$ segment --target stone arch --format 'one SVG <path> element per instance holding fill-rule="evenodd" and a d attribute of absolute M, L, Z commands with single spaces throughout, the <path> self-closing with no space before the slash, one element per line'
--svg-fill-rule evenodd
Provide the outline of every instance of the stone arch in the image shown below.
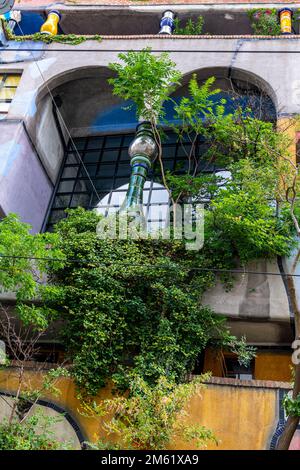
<path fill-rule="evenodd" d="M 186 90 L 188 82 L 195 73 L 198 80 L 201 82 L 212 76 L 216 78 L 215 86 L 225 91 L 233 90 L 236 86 L 235 83 L 243 84 L 245 92 L 246 92 L 248 86 L 249 91 L 259 91 L 270 100 L 274 107 L 274 114 L 277 115 L 278 105 L 278 101 L 276 93 L 272 86 L 264 79 L 256 74 L 247 70 L 239 68 L 222 66 L 214 66 L 210 67 L 197 68 L 184 74 L 182 81 L 182 85 L 174 92 L 174 96 L 178 96 Z"/>
<path fill-rule="evenodd" d="M 85 436 L 81 427 L 78 422 L 70 412 L 70 411 L 48 399 L 39 399 L 29 412 L 29 416 L 38 411 L 42 411 L 43 415 L 48 417 L 57 419 L 57 422 L 53 426 L 52 432 L 53 432 L 56 439 L 61 442 L 70 442 L 75 449 L 78 450 L 82 448 L 86 440 Z M 5 401 L 1 399 L 0 414 L 1 419 L 9 416 L 10 407 L 10 403 L 15 395 L 15 393 L 1 390 L 0 395 L 6 397 Z"/>

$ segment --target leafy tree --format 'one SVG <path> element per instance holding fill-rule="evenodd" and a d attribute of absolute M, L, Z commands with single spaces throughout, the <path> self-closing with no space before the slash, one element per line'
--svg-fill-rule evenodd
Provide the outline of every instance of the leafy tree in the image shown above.
<path fill-rule="evenodd" d="M 223 319 L 202 302 L 202 294 L 216 282 L 215 270 L 230 269 L 256 258 L 289 254 L 293 246 L 293 236 L 297 232 L 297 170 L 290 164 L 287 141 L 269 124 L 253 117 L 250 110 L 237 108 L 233 113 L 225 114 L 225 99 L 216 100 L 213 77 L 200 86 L 194 76 L 189 85 L 189 96 L 182 98 L 175 106 L 175 116 L 182 124 L 173 128 L 186 153 L 186 170 L 183 175 L 165 171 L 162 148 L 163 134 L 157 124 L 164 115 L 163 105 L 179 81 L 180 75 L 166 53 L 157 57 L 148 50 L 119 55 L 122 63 L 110 64 L 117 76 L 110 80 L 115 94 L 136 104 L 137 117 L 150 120 L 159 149 L 158 162 L 161 179 L 174 203 L 208 201 L 205 207 L 205 243 L 203 249 L 197 252 L 187 251 L 182 241 L 161 239 L 113 240 L 98 237 L 96 231 L 100 218 L 96 213 L 79 209 L 68 212 L 68 217 L 57 225 L 49 246 L 61 261 L 41 264 L 41 269 L 46 269 L 50 282 L 46 288 L 33 286 L 30 298 L 38 292 L 45 308 L 39 314 L 33 313 L 37 319 L 46 312 L 54 317 L 57 311 L 64 322 L 62 339 L 73 362 L 73 375 L 82 393 L 95 394 L 109 379 L 113 379 L 119 389 L 130 389 L 131 393 L 128 398 L 139 404 L 142 418 L 146 413 L 141 396 L 151 393 L 161 393 L 162 388 L 184 382 L 194 367 L 199 354 L 209 343 L 229 347 L 239 354 L 241 363 L 247 363 L 255 353 L 245 346 L 245 341 L 231 337 Z M 227 173 L 212 175 L 198 171 L 204 161 L 207 170 L 211 164 L 221 164 L 227 168 Z M 206 149 L 200 156 L 196 151 L 196 141 L 199 134 L 207 139 Z M 140 393 L 135 397 L 129 372 L 134 373 L 137 378 Z M 122 410 L 120 424 L 126 418 L 132 403 L 123 401 L 126 405 Z M 136 421 L 130 428 L 130 436 L 135 432 Z M 229 288 L 231 280 L 229 276 L 223 276 Z M 172 416 L 171 412 L 168 431 L 172 428 Z M 3 279 L 10 286 L 9 276 Z M 23 314 L 24 321 L 31 317 Z M 32 264 L 28 263 L 27 268 L 32 270 Z M 26 243 L 30 240 L 24 232 Z M 10 264 L 4 268 L 12 269 Z"/>
<path fill-rule="evenodd" d="M 38 389 L 32 390 L 31 385 L 25 370 L 26 362 L 33 361 L 38 348 L 38 344 L 58 316 L 56 311 L 48 307 L 44 300 L 45 292 L 48 297 L 53 288 L 45 284 L 45 277 L 48 270 L 48 259 L 53 258 L 52 265 L 56 267 L 62 266 L 63 253 L 54 247 L 57 242 L 57 236 L 51 233 L 32 235 L 30 226 L 20 222 L 16 215 L 11 214 L 0 222 L 0 284 L 2 292 L 15 292 L 15 305 L 13 309 L 0 304 L 0 338 L 5 344 L 7 352 L 12 361 L 2 357 L 1 368 L 6 368 L 10 365 L 10 377 L 16 380 L 17 385 L 15 396 L 8 402 L 2 394 L 0 398 L 8 408 L 8 418 L 0 422 L 0 450 L 19 450 L 56 449 L 64 447 L 55 438 L 51 430 L 54 421 L 39 414 L 30 412 L 44 392 L 59 393 L 54 383 L 63 375 L 67 375 L 67 371 L 61 367 L 47 373 Z M 42 371 L 44 365 L 36 364 L 36 372 Z"/>
<path fill-rule="evenodd" d="M 133 369 L 152 384 L 163 374 L 170 380 L 180 381 L 192 370 L 198 355 L 213 337 L 225 335 L 227 331 L 224 324 L 224 319 L 218 316 L 208 307 L 201 304 L 201 297 L 204 290 L 215 282 L 211 272 L 198 272 L 194 267 L 209 266 L 209 260 L 201 253 L 187 254 L 183 243 L 166 240 L 118 240 L 100 239 L 95 232 L 100 218 L 97 214 L 80 209 L 68 212 L 68 217 L 57 225 L 56 233 L 59 237 L 59 249 L 63 250 L 66 259 L 79 261 L 66 263 L 63 269 L 52 269 L 52 276 L 60 290 L 57 307 L 61 309 L 64 322 L 63 339 L 73 360 L 73 372 L 79 386 L 94 395 L 112 375 L 119 386 L 127 386 L 127 370 Z"/>
<path fill-rule="evenodd" d="M 109 64 L 110 69 L 116 73 L 116 76 L 108 80 L 113 87 L 113 93 L 123 99 L 132 101 L 136 106 L 137 118 L 154 122 L 163 116 L 164 112 L 163 107 L 163 103 L 169 99 L 169 95 L 174 91 L 179 82 L 181 76 L 180 72 L 176 70 L 175 63 L 170 60 L 168 53 L 163 53 L 158 56 L 153 55 L 149 48 L 137 53 L 133 52 L 123 53 L 119 54 L 119 59 L 124 63 L 113 63 Z"/>

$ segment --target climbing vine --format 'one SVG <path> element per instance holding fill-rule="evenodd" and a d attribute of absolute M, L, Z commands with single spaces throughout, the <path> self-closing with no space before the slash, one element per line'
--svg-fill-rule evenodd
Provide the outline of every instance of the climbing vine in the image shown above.
<path fill-rule="evenodd" d="M 101 42 L 103 38 L 99 35 L 77 35 L 73 34 L 59 35 L 53 35 L 43 34 L 39 32 L 32 34 L 28 35 L 20 36 L 15 35 L 9 28 L 7 23 L 3 22 L 5 32 L 7 39 L 19 42 L 29 41 L 42 42 L 48 44 L 55 43 L 59 43 L 71 45 L 78 45 L 84 42 L 89 40 Z"/>
<path fill-rule="evenodd" d="M 299 417 L 300 417 L 300 393 L 295 400 L 287 395 L 286 395 L 283 401 L 283 405 L 286 412 L 288 416 Z"/>
<path fill-rule="evenodd" d="M 269 8 L 267 9 L 261 8 L 257 9 L 252 9 L 248 11 L 248 15 L 251 21 L 251 25 L 255 35 L 266 35 L 271 36 L 276 35 L 280 35 L 281 31 L 278 16 L 278 10 L 275 8 Z"/>
<path fill-rule="evenodd" d="M 193 20 L 189 18 L 184 26 L 182 24 L 178 18 L 175 18 L 174 23 L 175 28 L 173 34 L 178 35 L 199 35 L 203 34 L 204 19 L 202 16 L 198 16 L 197 20 Z"/>

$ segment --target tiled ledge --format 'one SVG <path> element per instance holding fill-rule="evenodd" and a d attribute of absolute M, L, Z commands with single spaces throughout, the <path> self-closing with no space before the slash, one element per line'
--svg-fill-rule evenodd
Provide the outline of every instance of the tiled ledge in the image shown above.
<path fill-rule="evenodd" d="M 202 40 L 213 39 L 236 39 L 259 40 L 274 40 L 272 39 L 281 40 L 287 40 L 300 39 L 300 35 L 296 34 L 290 35 L 268 36 L 259 35 L 162 35 L 157 34 L 153 35 L 101 35 L 102 40 L 124 39 L 128 40 L 147 39 L 170 40 L 183 39 L 198 39 Z M 86 39 L 90 38 L 87 34 Z"/>
<path fill-rule="evenodd" d="M 243 39 L 248 41 L 267 40 L 269 41 L 274 40 L 287 41 L 300 40 L 300 34 L 286 35 L 271 36 L 261 35 L 172 35 L 146 34 L 144 35 L 100 35 L 102 41 L 107 40 L 134 40 L 153 39 L 167 41 L 174 41 L 178 39 L 183 40 L 203 40 L 201 41 L 210 40 L 238 40 Z M 18 41 L 14 41 L 21 45 L 22 39 L 24 37 L 24 41 L 30 41 L 30 35 L 25 35 L 27 36 L 18 36 Z M 71 46 L 75 47 L 79 45 L 74 45 L 66 43 L 60 43 L 55 41 L 46 45 L 60 44 L 60 46 Z M 86 40 L 93 40 L 94 36 L 92 35 L 84 35 Z M 13 38 L 10 43 L 14 42 Z M 5 38 L 9 41 L 9 37 Z M 101 42 L 99 42 L 100 48 L 101 46 Z"/>
<path fill-rule="evenodd" d="M 292 390 L 292 384 L 288 382 L 275 381 L 261 380 L 243 380 L 231 378 L 211 377 L 211 379 L 206 383 L 211 384 L 225 386 L 231 386 L 240 387 L 253 388 L 276 389 L 281 389 Z"/>

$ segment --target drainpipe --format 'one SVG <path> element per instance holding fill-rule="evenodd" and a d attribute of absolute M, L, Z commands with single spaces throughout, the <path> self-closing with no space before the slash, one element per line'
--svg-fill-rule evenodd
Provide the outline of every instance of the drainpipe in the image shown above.
<path fill-rule="evenodd" d="M 9 20 L 8 22 L 8 26 L 11 31 L 12 32 L 13 32 L 16 25 L 21 22 L 21 11 L 17 10 L 13 10 L 10 14 Z"/>
<path fill-rule="evenodd" d="M 135 137 L 130 146 L 128 152 L 130 157 L 131 173 L 129 184 L 125 200 L 121 207 L 119 212 L 126 214 L 134 221 L 140 224 L 144 227 L 146 223 L 143 211 L 143 191 L 146 180 L 153 161 L 157 157 L 158 149 L 154 136 L 151 123 L 147 121 L 142 121 L 137 127 Z"/>

